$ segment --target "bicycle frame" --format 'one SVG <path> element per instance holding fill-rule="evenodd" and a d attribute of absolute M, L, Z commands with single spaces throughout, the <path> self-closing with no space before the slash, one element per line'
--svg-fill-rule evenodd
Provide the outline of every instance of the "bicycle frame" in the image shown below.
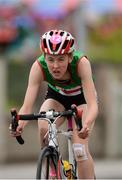
<path fill-rule="evenodd" d="M 73 169 L 72 169 L 75 173 L 77 172 L 76 167 L 76 163 L 73 151 L 71 138 L 72 136 L 73 127 L 72 126 L 72 119 L 71 117 L 67 118 L 67 131 L 59 130 L 58 130 L 56 126 L 56 122 L 60 117 L 61 116 L 57 117 L 53 123 L 48 119 L 46 119 L 48 122 L 48 131 L 46 135 L 47 136 L 48 134 L 48 146 L 52 146 L 57 149 L 58 152 L 60 156 L 61 161 L 62 159 L 62 157 L 59 146 L 60 144 L 58 142 L 58 134 L 64 135 L 67 139 L 68 143 L 68 159 L 67 159 L 69 163 L 70 164 L 71 164 Z"/>
<path fill-rule="evenodd" d="M 40 119 L 45 120 L 48 122 L 48 131 L 45 136 L 45 138 L 48 134 L 48 146 L 50 147 L 54 147 L 57 151 L 59 154 L 60 159 L 62 162 L 62 157 L 60 153 L 60 150 L 58 142 L 58 133 L 62 134 L 66 136 L 68 140 L 68 151 L 69 157 L 68 159 L 69 163 L 73 165 L 73 172 L 75 171 L 76 173 L 76 166 L 73 152 L 71 139 L 72 133 L 72 117 L 74 117 L 75 122 L 77 126 L 77 128 L 79 131 L 82 127 L 81 120 L 82 112 L 83 111 L 79 112 L 75 105 L 73 105 L 70 110 L 59 112 L 58 112 L 54 110 L 50 110 L 46 112 L 44 111 L 41 112 L 36 114 L 22 114 L 24 115 L 17 114 L 16 110 L 15 109 L 11 110 L 12 120 L 11 118 L 11 123 L 12 131 L 16 131 L 16 129 L 18 125 L 18 120 L 42 120 Z M 56 121 L 61 117 L 66 117 L 68 121 L 68 131 L 66 132 L 67 131 L 58 130 L 56 126 Z M 24 140 L 23 139 L 21 136 L 17 136 L 16 138 L 19 144 L 24 144 Z M 80 121 L 79 119 L 80 117 Z"/>
<path fill-rule="evenodd" d="M 46 136 L 48 136 L 48 145 L 51 146 L 55 147 L 58 151 L 59 152 L 60 152 L 58 140 L 57 137 L 58 139 L 58 134 L 64 135 L 67 139 L 68 143 L 68 160 L 70 164 L 74 165 L 74 154 L 73 152 L 71 139 L 72 133 L 72 126 L 71 122 L 72 120 L 71 118 L 67 119 L 68 123 L 68 130 L 67 132 L 62 130 L 58 130 L 56 126 L 56 122 L 60 117 L 59 115 L 54 121 L 53 123 L 51 122 L 49 118 L 43 118 L 44 121 L 45 119 L 48 123 L 48 130 L 45 136 L 44 137 L 45 140 Z M 41 120 L 40 118 L 39 120 Z"/>

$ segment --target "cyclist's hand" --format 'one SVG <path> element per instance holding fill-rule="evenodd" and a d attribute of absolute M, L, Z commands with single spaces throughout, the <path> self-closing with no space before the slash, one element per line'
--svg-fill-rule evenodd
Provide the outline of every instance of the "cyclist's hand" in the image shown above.
<path fill-rule="evenodd" d="M 80 129 L 82 130 L 78 132 L 78 136 L 83 139 L 87 138 L 88 137 L 90 133 L 90 129 L 87 124 L 84 124 L 82 129 Z"/>
<path fill-rule="evenodd" d="M 9 128 L 10 134 L 12 137 L 16 137 L 21 135 L 23 131 L 23 126 L 21 124 L 17 126 L 16 131 L 13 131 L 12 128 L 12 124 L 10 124 Z"/>

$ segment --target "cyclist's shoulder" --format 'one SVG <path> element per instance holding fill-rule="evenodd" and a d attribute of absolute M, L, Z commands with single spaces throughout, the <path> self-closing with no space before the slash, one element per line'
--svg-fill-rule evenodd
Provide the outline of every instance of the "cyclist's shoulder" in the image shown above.
<path fill-rule="evenodd" d="M 83 51 L 75 50 L 73 53 L 73 57 L 76 58 L 80 59 L 80 58 L 84 56 L 84 55 Z"/>
<path fill-rule="evenodd" d="M 79 50 L 75 50 L 73 53 L 73 58 L 74 62 L 78 62 L 79 65 L 79 62 L 86 63 L 86 64 L 90 64 L 89 58 L 87 56 L 84 52 Z"/>
<path fill-rule="evenodd" d="M 41 63 L 44 62 L 44 54 L 41 54 L 37 59 L 37 61 Z"/>
<path fill-rule="evenodd" d="M 84 55 L 84 53 L 82 51 L 76 50 L 73 52 L 73 59 L 71 64 L 77 64 L 79 61 Z"/>
<path fill-rule="evenodd" d="M 91 63 L 89 59 L 85 53 L 82 52 L 84 51 L 80 51 L 76 50 L 75 52 L 74 50 L 73 58 L 74 56 L 73 60 L 74 60 L 73 64 L 76 64 L 77 68 L 78 71 L 79 69 L 80 73 L 82 70 L 82 72 L 87 70 L 88 68 L 88 71 L 91 67 Z"/>
<path fill-rule="evenodd" d="M 31 76 L 35 76 L 36 74 L 37 77 L 40 76 L 40 72 L 41 73 L 41 77 L 43 77 L 43 68 L 40 62 L 43 60 L 41 60 L 42 56 L 42 55 L 38 57 L 37 57 L 33 63 L 30 70 L 30 74 Z"/>
<path fill-rule="evenodd" d="M 41 68 L 47 70 L 47 63 L 46 65 L 44 54 L 41 54 L 37 59 L 37 61 Z"/>

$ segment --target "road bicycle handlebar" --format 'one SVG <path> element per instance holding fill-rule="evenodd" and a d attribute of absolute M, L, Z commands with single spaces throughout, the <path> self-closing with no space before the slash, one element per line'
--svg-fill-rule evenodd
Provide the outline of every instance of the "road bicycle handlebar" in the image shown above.
<path fill-rule="evenodd" d="M 12 131 L 16 131 L 16 129 L 18 125 L 18 121 L 21 120 L 36 120 L 44 118 L 50 119 L 51 121 L 55 119 L 57 117 L 71 117 L 73 116 L 75 120 L 77 127 L 78 130 L 80 131 L 82 127 L 81 119 L 82 115 L 82 111 L 78 110 L 77 106 L 73 104 L 71 107 L 71 109 L 66 111 L 63 111 L 59 112 L 61 111 L 50 110 L 46 112 L 44 111 L 41 112 L 36 114 L 18 114 L 16 110 L 17 109 L 12 109 L 11 112 L 11 123 Z M 21 136 L 17 136 L 16 138 L 19 144 L 24 144 L 24 141 L 22 137 Z"/>
<path fill-rule="evenodd" d="M 16 109 L 12 109 L 11 112 L 11 118 L 12 116 L 11 121 L 11 125 L 12 131 L 16 131 L 16 129 L 18 125 L 18 119 L 19 121 L 18 116 Z M 22 135 L 16 137 L 16 138 L 19 144 L 22 144 L 20 145 L 24 144 L 24 141 L 22 137 L 20 136 Z"/>

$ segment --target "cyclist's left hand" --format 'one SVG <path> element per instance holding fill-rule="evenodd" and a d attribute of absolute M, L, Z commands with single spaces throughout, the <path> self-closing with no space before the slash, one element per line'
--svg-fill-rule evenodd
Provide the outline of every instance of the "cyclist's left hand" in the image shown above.
<path fill-rule="evenodd" d="M 82 129 L 80 129 L 82 130 L 78 132 L 78 136 L 83 139 L 87 138 L 88 137 L 90 133 L 90 129 L 87 124 L 84 124 Z"/>

